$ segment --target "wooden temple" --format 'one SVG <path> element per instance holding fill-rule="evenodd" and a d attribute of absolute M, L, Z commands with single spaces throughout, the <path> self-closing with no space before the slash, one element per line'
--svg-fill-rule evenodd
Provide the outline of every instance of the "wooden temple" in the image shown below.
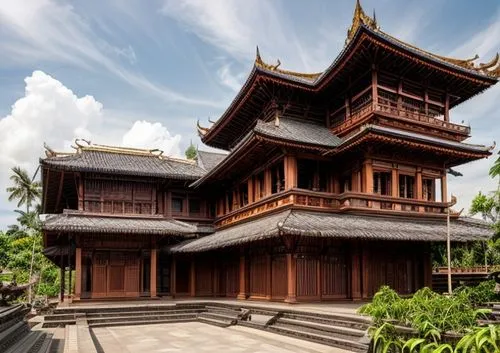
<path fill-rule="evenodd" d="M 358 0 L 343 50 L 324 72 L 309 74 L 293 72 L 265 63 L 257 49 L 255 64 L 242 88 L 225 112 L 210 128 L 197 127 L 203 143 L 228 153 L 200 152 L 193 162 L 164 156 L 161 151 L 104 146 L 77 139 L 74 153 L 62 154 L 49 150 L 41 163 L 43 183 L 44 243 L 46 256 L 63 269 L 75 269 L 74 299 L 137 297 L 228 297 L 293 302 L 369 298 L 385 283 L 405 295 L 431 283 L 430 243 L 446 241 L 447 215 L 455 200 L 448 199 L 447 176 L 452 167 L 490 156 L 492 147 L 463 142 L 470 137 L 470 127 L 452 122 L 451 109 L 497 83 L 500 72 L 499 55 L 487 63 L 443 57 L 409 45 L 382 31 L 375 19 L 365 14 Z M 451 241 L 485 240 L 493 234 L 488 226 L 451 211 Z"/>

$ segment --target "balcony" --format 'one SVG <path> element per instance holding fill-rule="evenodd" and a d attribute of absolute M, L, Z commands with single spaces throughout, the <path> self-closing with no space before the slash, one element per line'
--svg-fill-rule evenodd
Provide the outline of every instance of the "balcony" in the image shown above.
<path fill-rule="evenodd" d="M 371 113 L 378 113 L 387 117 L 409 122 L 416 122 L 420 125 L 447 131 L 467 137 L 470 135 L 470 127 L 457 124 L 446 121 L 439 111 L 428 108 L 426 112 L 421 101 L 405 97 L 405 99 L 399 100 L 391 99 L 390 95 L 381 95 L 374 101 L 370 95 L 365 95 L 353 102 L 350 114 L 346 117 L 346 109 L 342 108 L 336 111 L 331 117 L 331 125 L 334 132 L 339 133 L 350 130 L 350 128 L 368 118 Z"/>
<path fill-rule="evenodd" d="M 215 222 L 216 227 L 221 227 L 236 223 L 252 217 L 283 209 L 292 208 L 297 208 L 314 211 L 322 211 L 358 213 L 378 213 L 398 215 L 424 215 L 430 217 L 443 217 L 446 215 L 448 204 L 439 202 L 400 198 L 371 194 L 351 192 L 336 194 L 299 189 L 291 189 L 286 191 L 271 195 L 251 204 L 245 206 L 218 218 Z"/>

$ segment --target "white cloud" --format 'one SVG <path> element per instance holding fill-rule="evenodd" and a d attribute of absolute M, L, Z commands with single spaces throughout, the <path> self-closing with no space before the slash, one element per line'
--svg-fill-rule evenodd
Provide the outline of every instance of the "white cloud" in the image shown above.
<path fill-rule="evenodd" d="M 231 69 L 231 64 L 225 64 L 217 70 L 217 74 L 221 83 L 226 86 L 233 90 L 234 92 L 238 92 L 241 88 L 244 81 L 243 73 L 238 74 L 234 74 Z"/>
<path fill-rule="evenodd" d="M 112 114 L 109 122 L 101 103 L 91 96 L 85 96 L 79 97 L 59 81 L 41 71 L 34 71 L 32 75 L 25 79 L 25 95 L 17 100 L 12 106 L 10 114 L 0 118 L 0 170 L 5 171 L 0 174 L 0 213 L 14 209 L 15 203 L 8 204 L 5 189 L 9 184 L 9 170 L 14 166 L 20 166 L 27 169 L 29 173 L 33 173 L 38 165 L 38 159 L 44 155 L 43 143 L 45 142 L 53 149 L 57 151 L 68 151 L 69 147 L 75 138 L 84 138 L 93 140 L 97 143 L 112 145 L 126 145 L 132 147 L 161 148 L 168 155 L 180 156 L 180 135 L 172 136 L 165 126 L 159 123 L 152 123 L 145 121 L 137 121 L 132 127 L 120 125 L 118 117 Z"/>
<path fill-rule="evenodd" d="M 172 136 L 168 130 L 160 123 L 152 123 L 142 120 L 144 121 L 136 121 L 130 130 L 125 133 L 122 140 L 122 145 L 131 147 L 142 148 L 157 148 L 163 151 L 165 155 L 174 156 L 181 156 L 180 147 L 181 136 L 179 135 Z"/>

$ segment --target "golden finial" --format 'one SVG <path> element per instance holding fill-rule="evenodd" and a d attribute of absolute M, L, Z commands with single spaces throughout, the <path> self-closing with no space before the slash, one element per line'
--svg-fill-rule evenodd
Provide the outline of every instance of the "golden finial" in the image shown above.
<path fill-rule="evenodd" d="M 197 125 L 197 130 L 200 137 L 202 137 L 206 135 L 209 130 L 208 128 L 205 128 L 200 125 L 200 122 L 198 118 Z"/>
<path fill-rule="evenodd" d="M 375 16 L 375 10 L 374 13 L 374 18 L 370 18 L 370 17 L 366 15 L 361 5 L 359 0 L 356 0 L 356 4 L 354 12 L 353 19 L 351 27 L 347 31 L 346 45 L 352 40 L 358 29 L 362 25 L 374 30 L 378 30 L 378 27 Z"/>

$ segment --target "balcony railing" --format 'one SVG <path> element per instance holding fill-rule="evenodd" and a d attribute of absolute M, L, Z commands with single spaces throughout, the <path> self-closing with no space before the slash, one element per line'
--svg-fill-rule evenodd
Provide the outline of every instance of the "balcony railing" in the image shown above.
<path fill-rule="evenodd" d="M 424 214 L 431 217 L 438 217 L 445 216 L 448 205 L 440 202 L 401 198 L 372 194 L 350 192 L 339 194 L 312 191 L 301 189 L 291 189 L 286 191 L 271 195 L 251 204 L 247 205 L 218 218 L 215 223 L 216 227 L 220 227 L 235 223 L 255 216 L 260 215 L 281 209 L 294 208 L 306 209 L 323 211 L 342 212 L 384 213 L 389 214 Z"/>
<path fill-rule="evenodd" d="M 332 126 L 334 130 L 338 132 L 346 130 L 368 116 L 371 112 L 379 112 L 390 117 L 395 117 L 399 119 L 416 122 L 433 127 L 449 130 L 465 135 L 470 135 L 470 127 L 449 122 L 433 113 L 423 111 L 420 107 L 405 103 L 398 102 L 384 97 L 379 97 L 375 102 L 371 98 L 351 111 L 350 115 L 346 117 L 345 110 L 341 110 L 334 115 L 332 119 Z"/>

